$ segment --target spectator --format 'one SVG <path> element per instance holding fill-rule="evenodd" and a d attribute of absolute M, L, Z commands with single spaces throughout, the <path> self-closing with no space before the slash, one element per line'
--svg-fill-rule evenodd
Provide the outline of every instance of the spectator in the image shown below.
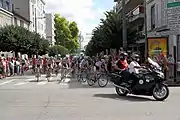
<path fill-rule="evenodd" d="M 168 68 L 169 66 L 168 77 L 171 79 L 173 79 L 174 73 L 174 64 L 175 62 L 173 56 L 170 54 L 168 57 L 167 62 L 168 60 Z"/>

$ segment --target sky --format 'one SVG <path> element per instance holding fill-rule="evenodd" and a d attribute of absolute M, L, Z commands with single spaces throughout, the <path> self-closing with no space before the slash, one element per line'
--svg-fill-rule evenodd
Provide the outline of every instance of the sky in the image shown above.
<path fill-rule="evenodd" d="M 76 21 L 76 24 L 77 22 L 79 28 L 83 35 L 86 35 L 86 33 L 91 33 L 94 28 L 100 23 L 100 19 L 105 17 L 103 13 L 113 8 L 114 4 L 115 6 L 114 0 L 45 0 L 46 2 L 46 12 L 58 13 L 66 18 L 71 21 Z M 84 41 L 83 44 L 87 44 L 89 40 L 88 39 Z M 87 38 L 86 36 L 85 38 Z"/>

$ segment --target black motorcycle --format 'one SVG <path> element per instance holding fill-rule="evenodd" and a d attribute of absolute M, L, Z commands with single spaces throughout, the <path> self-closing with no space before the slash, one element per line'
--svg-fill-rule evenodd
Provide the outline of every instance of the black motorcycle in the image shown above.
<path fill-rule="evenodd" d="M 122 77 L 121 73 L 111 73 L 110 78 L 113 83 L 115 87 L 116 93 L 121 96 L 125 96 L 128 94 L 140 95 L 153 96 L 156 100 L 161 101 L 165 100 L 169 95 L 169 90 L 166 84 L 165 83 L 165 79 L 164 74 L 162 71 L 160 66 L 155 62 L 149 58 L 148 57 L 148 61 L 150 66 L 143 69 L 139 74 L 135 75 L 137 79 L 135 80 L 131 80 L 131 78 L 128 82 L 124 82 L 123 79 L 123 75 Z M 129 85 L 131 85 L 133 86 L 129 87 Z M 133 85 L 131 84 L 135 84 Z"/>

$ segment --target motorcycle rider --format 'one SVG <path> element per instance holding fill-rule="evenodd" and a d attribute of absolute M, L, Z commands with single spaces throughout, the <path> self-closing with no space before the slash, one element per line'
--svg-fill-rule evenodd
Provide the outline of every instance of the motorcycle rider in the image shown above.
<path fill-rule="evenodd" d="M 128 70 L 127 55 L 127 53 L 123 52 L 121 53 L 120 54 L 120 58 L 116 63 L 115 65 L 114 63 L 114 69 L 118 71 L 122 71 L 122 73 L 121 73 L 124 79 L 123 78 L 124 82 L 127 82 L 129 79 L 130 74 Z"/>
<path fill-rule="evenodd" d="M 132 82 L 131 86 L 132 88 L 135 84 L 137 80 L 138 82 L 139 75 L 138 77 L 139 71 L 139 70 L 145 68 L 142 66 L 140 66 L 138 62 L 141 60 L 139 58 L 141 57 L 137 54 L 133 54 L 131 57 L 132 59 L 131 63 L 129 65 L 129 71 L 131 74 L 130 79 L 133 80 L 133 84 Z"/>

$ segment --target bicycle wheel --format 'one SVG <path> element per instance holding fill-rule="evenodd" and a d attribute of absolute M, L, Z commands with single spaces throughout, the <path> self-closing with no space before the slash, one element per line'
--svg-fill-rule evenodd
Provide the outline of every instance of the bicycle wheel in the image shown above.
<path fill-rule="evenodd" d="M 102 74 L 97 78 L 98 84 L 100 87 L 104 87 L 107 86 L 107 85 L 109 81 L 107 75 L 103 74 Z"/>
<path fill-rule="evenodd" d="M 96 83 L 94 79 L 93 81 L 92 75 L 90 74 L 88 75 L 87 76 L 87 82 L 89 86 L 92 86 Z"/>

